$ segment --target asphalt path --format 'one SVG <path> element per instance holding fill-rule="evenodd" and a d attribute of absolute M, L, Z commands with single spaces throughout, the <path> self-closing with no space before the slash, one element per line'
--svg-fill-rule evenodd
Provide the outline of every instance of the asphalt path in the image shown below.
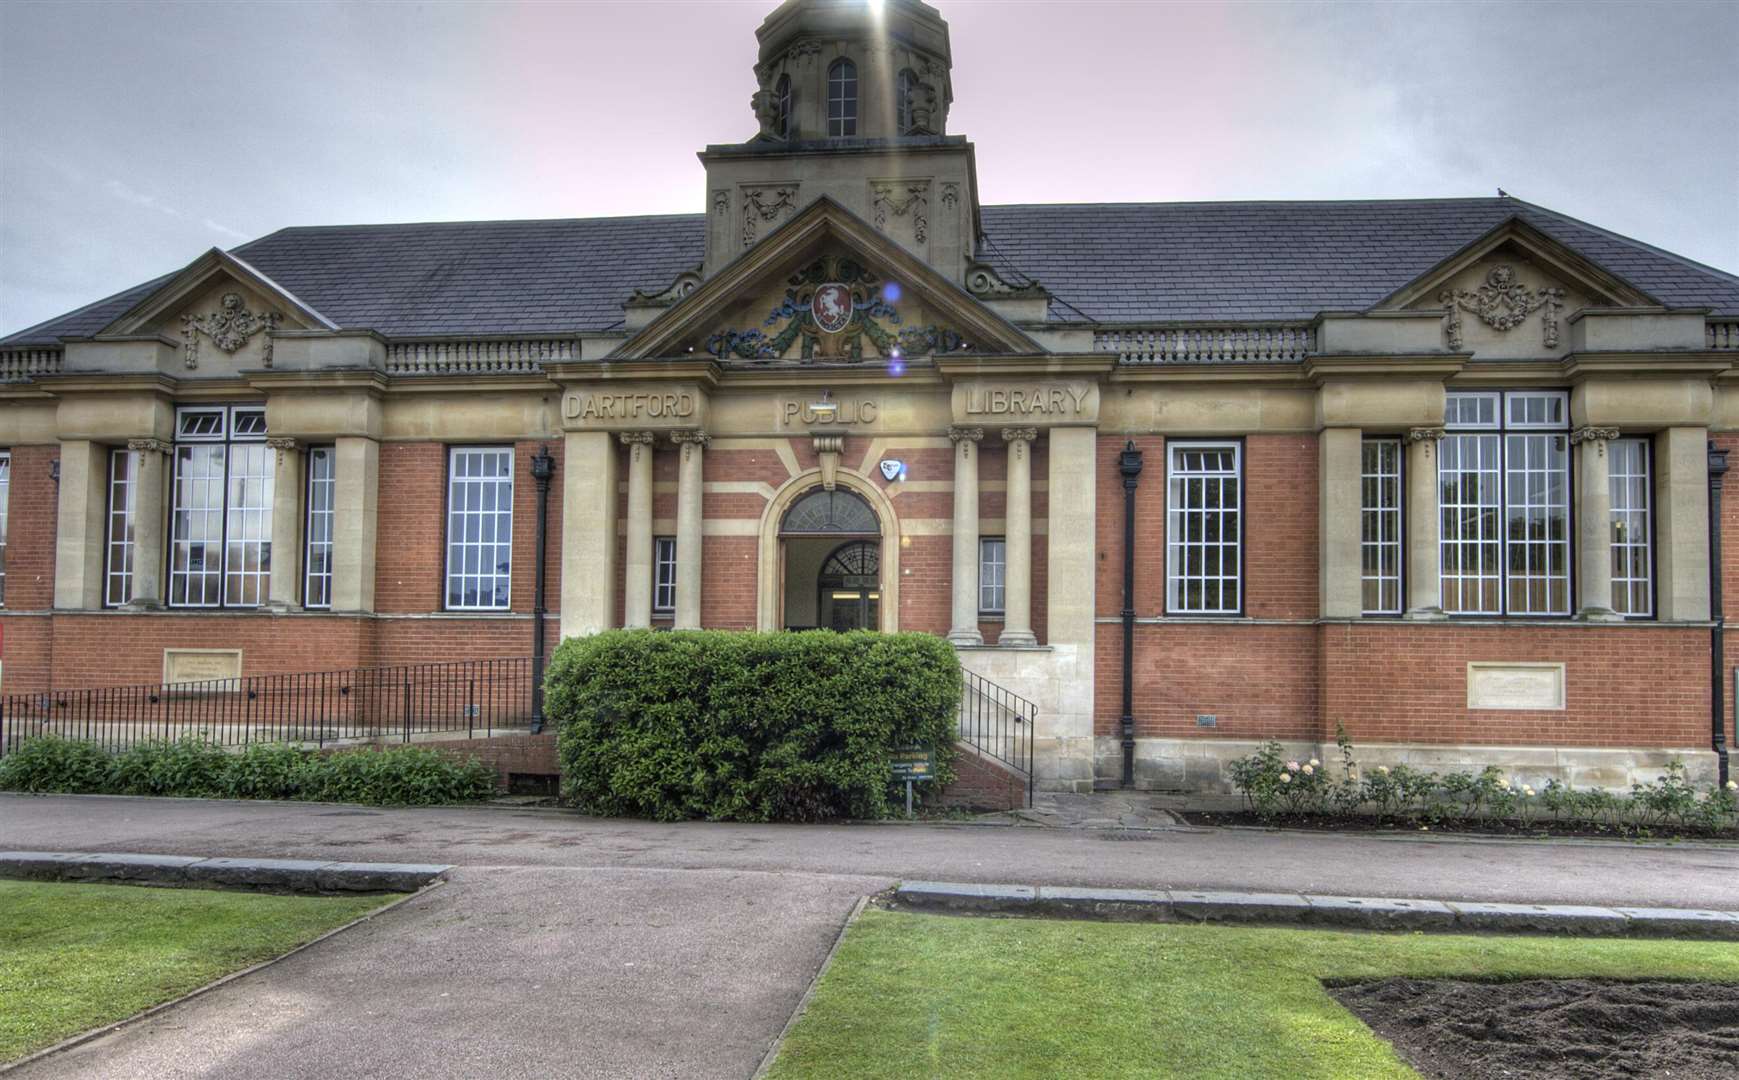
<path fill-rule="evenodd" d="M 0 795 L 0 848 L 455 863 L 450 882 L 251 976 L 16 1072 L 22 1078 L 406 1077 L 749 1077 L 799 1001 L 858 898 L 906 879 L 1335 893 L 1353 895 L 1739 909 L 1739 847 L 1490 841 L 1219 830 L 1110 831 L 961 825 L 759 826 L 598 820 L 560 811 L 492 808 L 378 809 L 312 804 Z"/>

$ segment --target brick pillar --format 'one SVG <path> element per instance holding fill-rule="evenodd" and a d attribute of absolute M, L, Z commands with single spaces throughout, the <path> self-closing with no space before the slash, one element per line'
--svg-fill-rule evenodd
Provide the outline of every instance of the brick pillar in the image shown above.
<path fill-rule="evenodd" d="M 1439 506 L 1438 443 L 1445 435 L 1442 428 L 1415 428 L 1410 431 L 1405 466 L 1407 497 L 1407 618 L 1418 620 L 1442 619 L 1446 616 L 1442 606 L 1439 545 L 1440 529 Z"/>
<path fill-rule="evenodd" d="M 631 628 L 648 628 L 651 624 L 654 577 L 652 525 L 653 517 L 653 432 L 624 432 L 618 437 L 627 446 L 629 491 L 626 528 L 624 626 Z"/>
<path fill-rule="evenodd" d="M 1611 540 L 1612 535 L 1609 462 L 1606 451 L 1608 442 L 1620 435 L 1616 428 L 1582 427 L 1571 434 L 1570 441 L 1577 456 L 1578 491 L 1577 512 L 1578 574 L 1581 604 L 1576 617 L 1589 621 L 1619 621 L 1622 617 L 1612 609 Z"/>
<path fill-rule="evenodd" d="M 697 629 L 701 626 L 704 448 L 710 438 L 704 431 L 673 431 L 672 438 L 679 448 L 679 460 L 676 533 L 676 587 L 674 629 Z"/>
<path fill-rule="evenodd" d="M 979 520 L 978 443 L 983 437 L 983 428 L 949 428 L 948 436 L 955 443 L 952 537 L 952 592 L 950 641 L 958 645 L 976 646 L 984 644 L 977 623 L 979 607 Z"/>
<path fill-rule="evenodd" d="M 1002 435 L 1008 445 L 1006 501 L 1006 569 L 1004 626 L 998 638 L 998 645 L 1029 646 L 1037 644 L 1031 621 L 1032 541 L 1031 505 L 1031 445 L 1038 435 L 1035 427 L 1003 429 Z"/>

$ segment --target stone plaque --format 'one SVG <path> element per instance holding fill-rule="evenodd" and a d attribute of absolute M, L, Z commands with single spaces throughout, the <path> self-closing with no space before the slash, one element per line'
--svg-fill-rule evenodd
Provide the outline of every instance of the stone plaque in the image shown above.
<path fill-rule="evenodd" d="M 164 684 L 171 684 L 240 678 L 242 669 L 242 649 L 164 649 Z"/>
<path fill-rule="evenodd" d="M 1557 662 L 1469 662 L 1467 677 L 1467 707 L 1471 709 L 1560 710 L 1565 709 L 1565 664 Z"/>

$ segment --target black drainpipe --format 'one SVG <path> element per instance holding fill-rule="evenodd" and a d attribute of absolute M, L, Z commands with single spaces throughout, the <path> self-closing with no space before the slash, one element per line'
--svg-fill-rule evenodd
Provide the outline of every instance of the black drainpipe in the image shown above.
<path fill-rule="evenodd" d="M 540 733 L 544 727 L 543 704 L 544 696 L 543 679 L 545 651 L 547 532 L 548 524 L 548 498 L 554 463 L 545 446 L 540 446 L 539 452 L 530 462 L 532 475 L 536 483 L 538 500 L 537 511 L 534 595 L 532 715 L 530 729 L 533 734 Z"/>
<path fill-rule="evenodd" d="M 1717 757 L 1719 785 L 1725 786 L 1729 780 L 1729 761 L 1726 734 L 1725 698 L 1724 625 L 1721 507 L 1723 479 L 1728 467 L 1726 450 L 1718 449 L 1712 441 L 1708 447 L 1708 478 L 1711 629 L 1711 717 L 1712 747 Z"/>
<path fill-rule="evenodd" d="M 1123 548 L 1122 661 L 1122 703 L 1121 728 L 1123 759 L 1121 786 L 1128 789 L 1134 786 L 1135 739 L 1132 706 L 1132 676 L 1134 620 L 1135 516 L 1137 487 L 1143 464 L 1142 453 L 1130 439 L 1120 456 L 1119 465 L 1125 492 L 1125 514 Z"/>

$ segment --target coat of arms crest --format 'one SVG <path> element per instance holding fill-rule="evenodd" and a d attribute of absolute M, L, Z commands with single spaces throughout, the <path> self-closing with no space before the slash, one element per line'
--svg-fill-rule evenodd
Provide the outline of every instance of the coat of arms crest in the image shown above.
<path fill-rule="evenodd" d="M 851 324 L 854 307 L 854 299 L 850 288 L 844 284 L 835 282 L 821 285 L 816 290 L 811 302 L 811 311 L 817 327 L 825 333 L 836 334 L 846 329 Z"/>

